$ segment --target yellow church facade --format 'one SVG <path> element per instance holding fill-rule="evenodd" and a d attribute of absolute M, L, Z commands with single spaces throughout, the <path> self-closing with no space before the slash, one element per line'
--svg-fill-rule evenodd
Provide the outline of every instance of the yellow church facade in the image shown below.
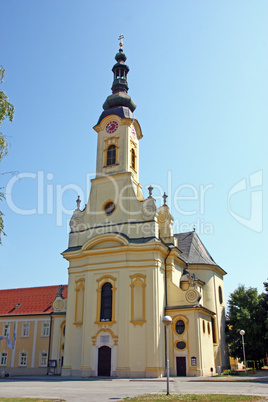
<path fill-rule="evenodd" d="M 153 188 L 149 187 L 149 195 L 145 199 L 139 180 L 139 142 L 143 137 L 140 125 L 133 113 L 136 106 L 128 94 L 127 74 L 129 70 L 121 43 L 113 69 L 114 77 L 112 92 L 103 105 L 104 110 L 94 128 L 98 136 L 96 176 L 92 181 L 88 204 L 80 211 L 80 199 L 70 223 L 69 247 L 62 255 L 69 263 L 69 274 L 64 364 L 62 374 L 68 376 L 162 377 L 165 370 L 165 337 L 162 319 L 167 314 L 173 319 L 169 334 L 170 375 L 195 376 L 215 374 L 217 366 L 228 367 L 225 339 L 225 309 L 223 285 L 224 270 L 216 264 L 195 232 L 174 234 L 172 229 L 173 219 L 166 204 L 166 194 L 163 195 L 163 205 L 158 208 L 153 197 Z"/>
<path fill-rule="evenodd" d="M 140 124 L 133 114 L 136 106 L 128 94 L 127 75 L 129 71 L 121 41 L 119 52 L 115 55 L 116 63 L 112 69 L 114 76 L 111 95 L 105 101 L 102 113 L 94 127 L 97 137 L 96 177 L 91 181 L 91 189 L 88 201 L 84 209 L 80 209 L 81 202 L 79 197 L 71 221 L 68 247 L 62 254 L 69 264 L 68 273 L 68 295 L 66 286 L 0 291 L 0 334 L 3 338 L 0 344 L 0 370 L 11 375 L 56 374 L 66 376 L 160 377 L 165 375 L 165 330 L 162 320 L 167 315 L 173 319 L 168 331 L 170 376 L 203 376 L 215 374 L 218 367 L 222 369 L 229 366 L 225 336 L 225 307 L 223 277 L 226 273 L 212 258 L 195 231 L 184 233 L 173 233 L 173 218 L 166 203 L 167 194 L 163 193 L 163 204 L 158 208 L 153 197 L 153 187 L 148 187 L 148 194 L 144 195 L 139 180 L 139 143 L 143 136 Z M 7 348 L 8 334 L 12 343 L 11 348 Z"/>

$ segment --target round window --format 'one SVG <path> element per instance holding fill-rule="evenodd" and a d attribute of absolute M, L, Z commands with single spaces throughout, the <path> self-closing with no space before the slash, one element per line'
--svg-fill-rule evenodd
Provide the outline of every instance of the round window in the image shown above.
<path fill-rule="evenodd" d="M 183 334 L 185 330 L 185 324 L 183 320 L 178 320 L 176 323 L 176 328 L 175 326 L 176 331 L 179 335 Z"/>
<path fill-rule="evenodd" d="M 186 348 L 186 343 L 184 341 L 180 341 L 176 343 L 176 345 L 177 349 L 182 350 Z"/>
<path fill-rule="evenodd" d="M 113 202 L 109 202 L 105 205 L 104 210 L 106 214 L 107 215 L 109 216 L 110 215 L 114 212 L 115 208 L 115 204 Z"/>

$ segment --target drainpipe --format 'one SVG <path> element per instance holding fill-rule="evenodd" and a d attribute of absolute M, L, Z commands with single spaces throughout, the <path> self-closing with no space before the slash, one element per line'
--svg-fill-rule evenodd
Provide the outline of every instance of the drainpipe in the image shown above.
<path fill-rule="evenodd" d="M 168 306 L 167 288 L 167 264 L 166 266 L 167 259 L 169 256 L 171 252 L 171 248 L 166 244 L 166 247 L 167 245 L 169 251 L 164 261 L 165 269 L 165 310 L 164 314 L 165 316 L 167 306 Z"/>
<path fill-rule="evenodd" d="M 52 314 L 51 312 L 50 319 L 50 329 L 49 338 L 48 353 L 47 371 L 47 376 L 48 374 L 49 366 L 48 366 L 50 358 L 50 354 L 51 342 L 52 324 Z"/>

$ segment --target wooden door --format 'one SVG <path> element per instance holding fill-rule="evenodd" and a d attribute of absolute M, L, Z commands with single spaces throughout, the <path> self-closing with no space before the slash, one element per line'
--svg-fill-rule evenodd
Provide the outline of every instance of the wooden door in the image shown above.
<path fill-rule="evenodd" d="M 111 348 L 107 346 L 103 346 L 98 349 L 98 376 L 110 376 L 111 374 Z"/>
<path fill-rule="evenodd" d="M 186 357 L 178 357 L 177 355 L 176 360 L 177 377 L 178 376 L 186 376 Z"/>

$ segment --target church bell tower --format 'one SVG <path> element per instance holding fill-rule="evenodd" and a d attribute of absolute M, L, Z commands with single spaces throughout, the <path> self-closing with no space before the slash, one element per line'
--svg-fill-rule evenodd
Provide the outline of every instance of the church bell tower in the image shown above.
<path fill-rule="evenodd" d="M 128 94 L 128 87 L 127 76 L 130 68 L 125 64 L 127 58 L 123 50 L 122 34 L 121 36 L 120 47 L 118 52 L 115 57 L 116 63 L 112 69 L 114 77 L 112 87 L 112 94 L 108 96 L 103 105 L 104 110 L 99 119 L 94 129 L 98 134 L 96 177 L 108 176 L 128 172 L 130 173 L 137 195 L 137 185 L 139 188 L 139 141 L 142 137 L 141 128 L 133 113 L 136 107 L 135 103 Z"/>

